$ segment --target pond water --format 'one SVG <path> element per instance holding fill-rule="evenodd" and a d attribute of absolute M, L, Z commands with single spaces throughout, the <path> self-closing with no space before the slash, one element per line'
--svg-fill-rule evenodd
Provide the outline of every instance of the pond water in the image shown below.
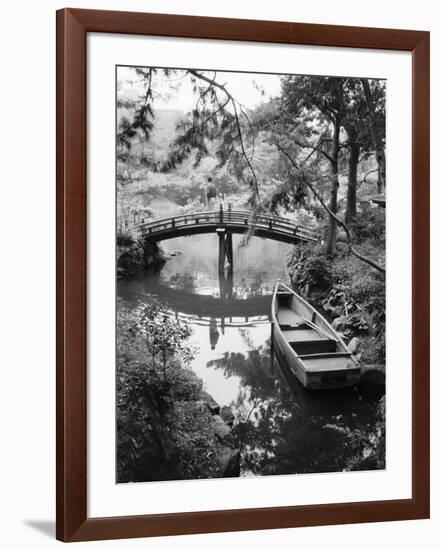
<path fill-rule="evenodd" d="M 271 327 L 269 317 L 272 290 L 277 279 L 288 282 L 286 266 L 290 245 L 253 237 L 246 246 L 241 236 L 233 235 L 234 274 L 232 299 L 220 300 L 218 272 L 218 237 L 214 234 L 175 238 L 160 244 L 169 258 L 160 273 L 149 274 L 118 282 L 118 297 L 129 307 L 140 301 L 145 294 L 156 294 L 167 302 L 174 315 L 186 320 L 192 328 L 191 342 L 197 350 L 190 366 L 203 381 L 205 390 L 222 406 L 230 407 L 234 415 L 233 431 L 241 451 L 241 476 L 340 471 L 347 468 L 368 469 L 383 467 L 381 460 L 384 451 L 381 434 L 382 402 L 362 394 L 358 389 L 327 392 L 310 392 L 300 386 L 289 389 L 270 350 Z"/>

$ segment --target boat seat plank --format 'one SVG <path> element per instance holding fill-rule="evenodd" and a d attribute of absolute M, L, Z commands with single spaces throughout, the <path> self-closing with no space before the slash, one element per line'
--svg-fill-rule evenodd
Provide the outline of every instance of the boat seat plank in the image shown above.
<path fill-rule="evenodd" d="M 353 355 L 349 352 L 328 352 L 324 353 L 316 353 L 299 355 L 298 357 L 303 360 L 313 359 L 318 358 L 322 358 L 343 357 L 347 357 Z"/>
<path fill-rule="evenodd" d="M 322 371 L 324 372 L 340 370 L 359 369 L 360 367 L 348 356 L 343 356 L 329 357 L 329 355 L 325 357 L 316 356 L 312 358 L 302 358 L 305 368 L 307 372 L 316 371 Z"/>
<path fill-rule="evenodd" d="M 280 325 L 295 326 L 304 323 L 304 319 L 296 313 L 291 309 L 287 307 L 280 307 L 277 313 L 277 319 Z"/>
<path fill-rule="evenodd" d="M 294 328 L 289 330 L 283 330 L 283 334 L 285 338 L 288 342 L 298 342 L 316 340 L 326 340 L 328 339 L 314 330 L 310 329 L 298 329 Z"/>
<path fill-rule="evenodd" d="M 336 341 L 331 339 L 316 337 L 316 338 L 307 340 L 299 341 L 292 341 L 288 343 L 298 355 L 309 355 L 319 353 L 330 353 L 336 351 Z"/>

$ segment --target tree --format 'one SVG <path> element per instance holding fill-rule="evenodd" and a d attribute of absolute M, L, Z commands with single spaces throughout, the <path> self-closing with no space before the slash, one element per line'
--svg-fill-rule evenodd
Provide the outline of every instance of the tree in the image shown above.
<path fill-rule="evenodd" d="M 357 171 L 360 152 L 365 135 L 359 128 L 361 108 L 360 84 L 348 83 L 349 79 L 334 77 L 289 76 L 283 78 L 281 98 L 268 102 L 269 108 L 265 116 L 257 124 L 253 113 L 248 113 L 217 78 L 217 74 L 194 70 L 164 70 L 164 75 L 190 79 L 195 97 L 195 105 L 185 120 L 178 124 L 176 137 L 166 160 L 159 169 L 163 171 L 170 171 L 192 156 L 194 166 L 198 166 L 203 158 L 209 154 L 209 143 L 213 144 L 219 167 L 228 167 L 239 180 L 248 184 L 251 191 L 249 202 L 256 211 L 263 208 L 254 161 L 255 143 L 260 143 L 257 131 L 269 133 L 272 137 L 266 141 L 279 150 L 291 172 L 287 171 L 287 183 L 282 184 L 280 191 L 273 194 L 273 199 L 283 201 L 287 196 L 285 188 L 290 188 L 294 203 L 305 203 L 308 188 L 328 215 L 328 230 L 326 240 L 326 252 L 332 256 L 335 252 L 338 225 L 347 233 L 349 250 L 358 257 L 384 273 L 383 268 L 356 251 L 351 244 L 351 236 L 348 225 L 338 218 L 338 197 L 342 141 L 345 131 L 348 138 L 346 145 L 351 152 L 349 159 L 350 168 L 349 211 L 347 219 L 352 219 L 355 210 Z M 144 81 L 145 91 L 136 104 L 132 122 L 122 124 L 120 144 L 125 147 L 124 136 L 143 135 L 146 140 L 151 129 L 151 118 L 155 115 L 151 105 L 155 98 L 154 76 L 159 69 L 140 69 L 139 73 Z M 377 86 L 378 90 L 371 98 L 373 106 L 377 98 L 381 98 L 381 86 Z M 328 205 L 324 203 L 322 190 L 327 188 L 329 193 Z M 330 174 L 323 175 L 323 161 L 330 167 Z M 376 116 L 380 121 L 381 105 Z M 272 200 L 265 205 L 271 207 Z"/>
<path fill-rule="evenodd" d="M 340 137 L 345 111 L 343 87 L 346 79 L 334 77 L 288 76 L 283 80 L 282 89 L 282 106 L 295 118 L 313 116 L 317 113 L 328 122 L 326 131 L 319 135 L 318 143 L 304 145 L 320 153 L 329 161 L 331 169 L 331 186 L 329 204 L 329 209 L 332 214 L 337 214 L 338 208 L 339 168 Z M 333 255 L 335 251 L 337 226 L 334 216 L 330 215 L 326 247 L 327 253 Z M 310 124 L 314 124 L 313 119 Z"/>
<path fill-rule="evenodd" d="M 376 153 L 376 157 L 378 168 L 378 174 L 377 185 L 378 193 L 383 193 L 386 182 L 386 164 L 385 149 L 384 145 L 385 141 L 385 87 L 383 81 L 364 79 L 361 80 L 366 101 L 369 118 L 369 125 L 371 137 Z"/>
<path fill-rule="evenodd" d="M 336 215 L 324 201 L 313 185 L 318 182 L 310 181 L 306 173 L 299 170 L 299 174 L 298 176 L 304 185 L 306 185 L 313 195 L 326 211 L 333 219 L 336 225 L 340 227 L 345 231 L 347 238 L 347 245 L 349 252 L 362 261 L 366 263 L 384 275 L 385 273 L 385 268 L 373 260 L 361 254 L 358 250 L 354 248 L 352 234 L 349 227 Z M 286 156 L 293 166 L 294 168 L 299 169 L 295 161 L 288 152 L 279 146 L 282 153 Z"/>
<path fill-rule="evenodd" d="M 370 137 L 369 113 L 367 111 L 367 106 L 363 91 L 362 85 L 360 79 L 346 79 L 344 89 L 345 115 L 342 124 L 347 135 L 347 139 L 344 145 L 348 150 L 348 176 L 347 195 L 345 217 L 345 223 L 349 225 L 355 220 L 356 216 L 357 186 L 358 188 L 358 167 L 361 153 L 369 154 L 373 147 Z"/>
<path fill-rule="evenodd" d="M 117 143 L 121 154 L 130 148 L 133 138 L 138 137 L 148 139 L 153 126 L 154 111 L 153 104 L 159 93 L 155 88 L 155 79 L 162 70 L 161 77 L 174 77 L 181 80 L 189 78 L 195 97 L 195 106 L 184 120 L 177 125 L 177 135 L 171 146 L 167 160 L 156 168 L 167 173 L 192 155 L 194 156 L 193 166 L 198 166 L 203 158 L 209 154 L 208 142 L 214 143 L 219 168 L 228 165 L 238 180 L 248 184 L 251 191 L 250 204 L 259 210 L 261 204 L 257 176 L 251 160 L 253 152 L 253 142 L 247 144 L 245 136 L 245 127 L 251 123 L 245 109 L 230 93 L 224 84 L 217 81 L 217 73 L 187 69 L 183 70 L 165 69 L 137 69 L 136 73 L 140 77 L 145 90 L 138 100 L 130 106 L 135 110 L 132 118 L 120 117 L 117 135 Z"/>

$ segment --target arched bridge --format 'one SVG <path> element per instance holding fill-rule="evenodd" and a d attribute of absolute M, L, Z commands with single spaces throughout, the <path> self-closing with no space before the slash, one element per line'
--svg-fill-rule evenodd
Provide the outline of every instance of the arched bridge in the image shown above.
<path fill-rule="evenodd" d="M 246 233 L 251 227 L 254 235 L 265 238 L 288 243 L 303 242 L 313 242 L 318 240 L 318 233 L 313 229 L 295 223 L 289 219 L 261 214 L 255 214 L 249 211 L 221 209 L 216 211 L 200 212 L 171 217 L 137 225 L 133 228 L 143 236 L 155 241 L 161 241 L 182 236 L 214 232 Z"/>

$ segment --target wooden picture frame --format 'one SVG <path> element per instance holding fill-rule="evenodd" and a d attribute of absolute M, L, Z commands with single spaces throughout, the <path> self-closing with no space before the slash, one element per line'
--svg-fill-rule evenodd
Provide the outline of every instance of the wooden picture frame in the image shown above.
<path fill-rule="evenodd" d="M 429 518 L 429 36 L 428 32 L 260 21 L 73 9 L 64 9 L 57 12 L 57 288 L 57 470 L 56 535 L 59 540 L 72 541 L 233 531 Z M 229 510 L 101 518 L 87 518 L 87 437 L 86 414 L 87 377 L 86 348 L 87 344 L 86 245 L 86 35 L 92 32 L 129 34 L 375 49 L 412 52 L 413 81 L 412 90 L 413 143 L 412 158 L 412 405 L 412 498 L 403 500 Z"/>

